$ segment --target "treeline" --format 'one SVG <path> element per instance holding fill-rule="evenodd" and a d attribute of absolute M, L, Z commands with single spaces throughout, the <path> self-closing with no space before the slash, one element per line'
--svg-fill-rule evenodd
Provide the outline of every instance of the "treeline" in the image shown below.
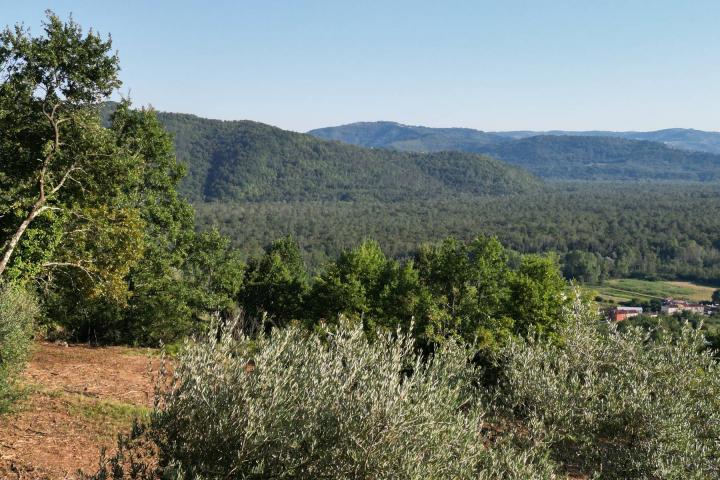
<path fill-rule="evenodd" d="M 297 319 L 307 323 L 335 323 L 340 315 L 361 320 L 367 329 L 393 331 L 399 328 L 412 332 L 422 345 L 431 346 L 455 337 L 492 348 L 512 337 L 523 336 L 532 331 L 539 336 L 551 337 L 559 326 L 557 320 L 561 310 L 566 286 L 554 257 L 512 255 L 496 239 L 480 238 L 466 244 L 450 238 L 438 243 L 421 246 L 412 258 L 401 262 L 387 257 L 375 241 L 367 241 L 346 252 L 311 279 L 304 268 L 297 244 L 289 237 L 272 243 L 263 255 L 249 261 L 239 299 L 250 319 L 266 318 L 274 327 L 286 325 Z"/>
<path fill-rule="evenodd" d="M 449 238 L 439 243 L 422 245 L 412 257 L 402 261 L 386 257 L 376 241 L 366 241 L 342 254 L 317 275 L 311 275 L 305 267 L 297 242 L 288 237 L 272 242 L 261 255 L 251 258 L 244 266 L 216 233 L 198 235 L 190 253 L 171 281 L 163 277 L 143 279 L 149 286 L 136 290 L 123 306 L 110 303 L 107 298 L 84 298 L 71 295 L 51 297 L 45 304 L 50 325 L 61 328 L 73 340 L 155 345 L 177 341 L 206 329 L 214 316 L 227 321 L 239 318 L 244 333 L 254 335 L 293 324 L 303 325 L 311 330 L 320 325 L 334 324 L 342 317 L 359 320 L 368 331 L 394 331 L 399 328 L 412 332 L 421 347 L 431 348 L 452 338 L 462 339 L 492 349 L 512 338 L 532 333 L 550 339 L 560 326 L 558 320 L 567 286 L 554 257 L 516 254 L 507 250 L 495 239 L 482 237 L 468 243 Z M 75 301 L 74 309 L 67 304 Z"/>
<path fill-rule="evenodd" d="M 510 249 L 525 253 L 559 252 L 566 277 L 593 283 L 612 277 L 627 277 L 683 279 L 715 284 L 720 284 L 720 216 L 712 214 L 720 209 L 720 188 L 715 186 L 643 184 L 638 185 L 571 183 L 547 186 L 541 192 L 505 197 L 455 196 L 451 198 L 402 202 L 270 202 L 246 204 L 216 202 L 195 204 L 199 229 L 217 227 L 246 252 L 257 255 L 267 243 L 288 233 L 296 238 L 311 269 L 317 269 L 365 237 L 377 239 L 388 256 L 399 258 L 411 255 L 417 244 L 450 236 L 467 241 L 479 234 L 495 236 Z"/>

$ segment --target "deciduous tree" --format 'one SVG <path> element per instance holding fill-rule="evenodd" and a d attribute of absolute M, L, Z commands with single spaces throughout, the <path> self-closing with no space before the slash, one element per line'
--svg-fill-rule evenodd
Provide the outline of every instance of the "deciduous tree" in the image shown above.
<path fill-rule="evenodd" d="M 36 274 L 43 270 L 62 274 L 69 269 L 122 297 L 121 279 L 143 251 L 138 231 L 141 223 L 138 213 L 126 200 L 125 186 L 140 174 L 133 152 L 117 142 L 114 132 L 102 127 L 95 105 L 120 85 L 118 59 L 111 51 L 111 42 L 92 31 L 84 33 L 74 21 L 63 22 L 49 11 L 42 36 L 34 37 L 21 25 L 0 33 L 0 227 L 0 278 L 19 277 Z"/>

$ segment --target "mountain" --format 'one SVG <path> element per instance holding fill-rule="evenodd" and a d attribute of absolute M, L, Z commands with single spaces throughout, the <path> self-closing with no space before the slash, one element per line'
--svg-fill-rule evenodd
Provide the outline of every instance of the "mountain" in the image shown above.
<path fill-rule="evenodd" d="M 352 124 L 309 131 L 314 136 L 365 146 L 386 148 L 404 151 L 435 152 L 445 150 L 454 150 L 487 154 L 528 170 L 541 177 L 556 180 L 592 180 L 715 181 L 720 179 L 720 154 L 704 151 L 691 151 L 679 147 L 691 145 L 704 145 L 706 150 L 713 150 L 716 141 L 720 152 L 720 133 L 675 129 L 652 132 L 575 132 L 555 131 L 546 133 L 524 131 L 491 133 L 468 129 L 441 129 L 403 125 L 390 122 Z"/>
<path fill-rule="evenodd" d="M 425 151 L 456 150 L 476 152 L 481 151 L 484 145 L 537 136 L 574 136 L 597 137 L 614 137 L 632 140 L 642 140 L 662 143 L 669 147 L 681 150 L 720 154 L 720 132 L 712 132 L 689 129 L 676 128 L 645 132 L 624 131 L 567 131 L 563 130 L 541 131 L 520 131 L 488 132 L 464 128 L 435 128 L 403 125 L 395 122 L 380 121 L 378 122 L 361 122 L 312 130 L 307 133 L 325 139 L 336 140 L 367 147 L 386 148 L 408 151 Z"/>
<path fill-rule="evenodd" d="M 503 142 L 508 140 L 506 136 L 464 128 L 435 128 L 403 125 L 398 123 L 380 121 L 378 122 L 361 122 L 335 127 L 324 128 L 313 130 L 308 133 L 319 138 L 330 140 L 335 140 L 366 147 L 387 148 L 404 151 L 423 152 L 434 152 L 446 150 L 454 150 L 474 152 L 486 145 Z"/>
<path fill-rule="evenodd" d="M 681 150 L 720 154 L 720 132 L 711 132 L 692 129 L 673 128 L 647 132 L 621 131 L 566 131 L 558 130 L 542 132 L 526 131 L 493 132 L 494 134 L 505 138 L 517 139 L 543 135 L 564 136 L 614 137 L 632 140 L 642 140 L 662 143 L 669 147 Z"/>
<path fill-rule="evenodd" d="M 383 201 L 393 201 L 401 199 L 446 197 L 460 194 L 493 195 L 526 192 L 537 189 L 541 182 L 528 172 L 483 155 L 460 152 L 444 152 L 428 154 L 364 148 L 333 141 L 325 141 L 310 135 L 292 132 L 252 121 L 225 121 L 205 119 L 193 115 L 161 112 L 157 116 L 165 128 L 173 134 L 178 158 L 188 166 L 188 175 L 182 186 L 183 193 L 193 201 L 272 201 L 373 199 Z"/>
<path fill-rule="evenodd" d="M 656 142 L 609 137 L 541 135 L 488 146 L 482 151 L 516 166 L 520 166 L 543 178 L 567 180 L 602 180 L 606 181 L 621 180 L 645 180 L 682 182 L 687 181 L 720 181 L 720 155 L 702 152 L 692 152 L 675 149 Z"/>

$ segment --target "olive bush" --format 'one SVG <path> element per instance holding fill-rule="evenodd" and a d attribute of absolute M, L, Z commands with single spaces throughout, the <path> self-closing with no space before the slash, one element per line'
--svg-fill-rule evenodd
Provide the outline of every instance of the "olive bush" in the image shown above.
<path fill-rule="evenodd" d="M 602 326 L 585 303 L 578 301 L 568 313 L 569 319 L 560 345 L 548 345 L 529 340 L 513 342 L 505 352 L 505 383 L 497 402 L 507 408 L 506 415 L 533 427 L 531 433 L 550 446 L 556 459 L 585 473 L 608 478 L 660 478 L 665 479 L 720 478 L 720 369 L 717 362 L 704 348 L 702 335 L 688 326 L 675 338 L 667 336 L 652 341 L 647 333 L 637 329 L 620 332 L 608 325 Z"/>
<path fill-rule="evenodd" d="M 515 340 L 495 354 L 496 363 L 480 368 L 471 348 L 451 340 L 429 358 L 418 356 L 412 339 L 401 333 L 377 337 L 342 320 L 338 326 L 310 332 L 294 325 L 253 341 L 221 329 L 196 342 L 187 343 L 158 391 L 156 407 L 140 438 L 127 440 L 121 452 L 109 460 L 95 479 L 216 478 L 371 479 L 500 479 L 607 478 L 688 479 L 720 478 L 720 366 L 704 346 L 700 330 L 685 327 L 678 336 L 658 336 L 633 328 L 621 331 L 602 321 L 579 299 L 564 311 L 563 326 L 554 342 L 542 342 L 530 332 L 526 340 Z M 152 462 L 139 461 L 147 451 L 154 451 Z M 152 445 L 139 449 L 131 445 Z"/>
<path fill-rule="evenodd" d="M 315 335 L 294 327 L 274 331 L 272 335 L 250 343 L 246 338 L 234 339 L 227 332 L 187 346 L 176 362 L 169 390 L 160 396 L 158 412 L 152 417 L 152 426 L 164 463 L 186 478 L 415 479 L 439 478 L 555 478 L 545 453 L 528 444 L 520 448 L 510 435 L 497 441 L 489 436 L 483 409 L 475 386 L 476 370 L 468 360 L 468 349 L 451 342 L 429 360 L 417 356 L 411 338 L 403 334 L 367 338 L 361 327 L 341 326 Z"/>
<path fill-rule="evenodd" d="M 6 285 L 0 284 L 0 411 L 4 410 L 11 399 L 14 376 L 19 372 L 27 356 L 32 338 L 32 331 L 35 320 L 38 314 L 38 308 L 34 298 L 21 287 L 12 284 Z"/>

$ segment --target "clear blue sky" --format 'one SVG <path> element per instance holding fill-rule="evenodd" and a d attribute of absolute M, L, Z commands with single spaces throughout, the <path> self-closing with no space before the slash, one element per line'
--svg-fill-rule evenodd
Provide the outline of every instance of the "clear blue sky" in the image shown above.
<path fill-rule="evenodd" d="M 186 112 L 214 118 L 255 120 L 298 131 L 356 121 L 388 120 L 432 126 L 462 126 L 488 130 L 535 129 L 584 129 L 648 130 L 678 126 L 720 131 L 720 0 L 690 0 L 444 1 L 346 0 L 308 1 L 70 0 L 66 1 L 0 0 L 0 23 L 7 25 L 23 21 L 37 33 L 46 7 L 65 17 L 71 11 L 78 23 L 112 35 L 121 58 L 123 89 L 138 104 L 151 104 L 159 110 Z"/>

